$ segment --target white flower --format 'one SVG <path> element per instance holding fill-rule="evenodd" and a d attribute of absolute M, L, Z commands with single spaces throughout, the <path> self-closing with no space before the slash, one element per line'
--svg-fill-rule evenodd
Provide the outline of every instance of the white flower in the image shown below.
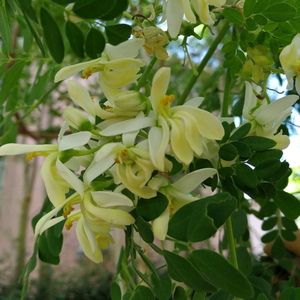
<path fill-rule="evenodd" d="M 54 81 L 57 82 L 65 79 L 83 70 L 83 78 L 88 78 L 92 73 L 99 72 L 99 83 L 102 91 L 109 101 L 112 101 L 116 95 L 122 92 L 121 88 L 132 83 L 136 83 L 141 74 L 137 74 L 142 66 L 144 66 L 144 61 L 135 58 L 138 54 L 138 52 L 144 43 L 142 39 L 132 39 L 115 46 L 108 44 L 106 46 L 102 56 L 94 60 L 66 67 L 60 70 L 56 75 Z"/>
<path fill-rule="evenodd" d="M 66 129 L 65 125 L 60 132 L 58 141 L 59 145 L 35 145 L 13 144 L 7 144 L 0 147 L 0 156 L 9 155 L 16 155 L 26 153 L 28 153 L 26 159 L 28 162 L 37 156 L 46 156 L 41 169 L 41 173 L 45 186 L 48 195 L 50 200 L 54 206 L 57 206 L 65 200 L 65 195 L 69 190 L 70 187 L 74 188 L 82 197 L 83 195 L 83 182 L 69 169 L 71 168 L 74 172 L 79 167 L 74 160 L 69 160 L 66 164 L 61 162 L 60 157 L 64 151 L 72 149 L 86 144 L 91 139 L 91 132 L 80 132 L 65 136 L 61 136 Z"/>
<path fill-rule="evenodd" d="M 289 144 L 289 140 L 288 136 L 284 135 L 280 132 L 276 134 L 279 127 L 286 118 L 291 114 L 292 110 L 292 105 L 297 101 L 299 97 L 295 95 L 290 95 L 274 101 L 268 104 L 266 99 L 262 100 L 258 99 L 256 96 L 260 91 L 260 87 L 254 85 L 254 89 L 249 82 L 245 82 L 246 86 L 245 103 L 244 101 L 243 114 L 244 118 L 251 123 L 252 127 L 248 135 L 254 135 L 266 137 L 275 140 L 278 144 L 274 147 L 280 149 L 285 149 Z"/>
<path fill-rule="evenodd" d="M 152 221 L 152 227 L 154 235 L 160 240 L 164 240 L 166 237 L 168 229 L 168 224 L 169 220 L 178 209 L 192 201 L 199 199 L 199 197 L 195 197 L 188 195 L 204 181 L 218 172 L 214 169 L 210 168 L 205 168 L 190 173 L 181 178 L 171 185 L 166 178 L 161 177 L 157 177 L 153 179 L 149 182 L 149 186 L 153 188 L 158 188 L 159 192 L 163 193 L 167 197 L 169 201 L 169 205 L 166 209 L 159 217 Z"/>
<path fill-rule="evenodd" d="M 186 19 L 192 23 L 196 23 L 196 17 L 192 9 L 191 5 L 192 4 L 195 12 L 200 18 L 201 22 L 207 25 L 213 25 L 214 21 L 211 16 L 209 10 L 209 5 L 214 5 L 212 6 L 220 7 L 225 4 L 226 0 L 192 0 L 191 2 L 188 0 L 168 0 L 168 2 L 164 1 L 164 10 L 165 16 L 167 20 L 168 28 L 169 33 L 172 38 L 176 38 L 179 33 L 181 25 L 183 19 L 183 15 L 185 15 Z"/>
<path fill-rule="evenodd" d="M 286 75 L 288 82 L 287 88 L 289 89 L 292 87 L 293 83 L 293 77 L 296 76 L 296 81 L 295 85 L 297 93 L 300 94 L 300 34 L 298 33 L 293 39 L 291 44 L 285 47 L 280 54 L 279 59 L 282 66 Z"/>

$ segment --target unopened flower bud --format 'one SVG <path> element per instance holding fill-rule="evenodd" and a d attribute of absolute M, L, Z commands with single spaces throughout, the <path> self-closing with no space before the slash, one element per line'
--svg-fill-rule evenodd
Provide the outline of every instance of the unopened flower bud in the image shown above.
<path fill-rule="evenodd" d="M 73 9 L 75 3 L 71 3 L 67 5 L 64 12 L 64 17 L 65 21 L 69 21 L 73 23 L 77 23 L 82 21 L 83 19 L 79 17 L 74 13 L 72 9 Z"/>
<path fill-rule="evenodd" d="M 79 131 L 88 131 L 92 130 L 92 125 L 90 121 L 88 118 L 86 118 L 88 117 L 78 110 L 70 107 L 69 107 L 64 110 L 63 115 L 65 120 L 70 127 L 75 129 Z"/>
<path fill-rule="evenodd" d="M 121 115 L 131 116 L 135 116 L 140 113 L 138 112 L 144 111 L 142 112 L 147 112 L 149 105 L 149 100 L 146 96 L 139 92 L 133 91 L 129 91 L 118 94 L 114 100 L 114 112 Z"/>

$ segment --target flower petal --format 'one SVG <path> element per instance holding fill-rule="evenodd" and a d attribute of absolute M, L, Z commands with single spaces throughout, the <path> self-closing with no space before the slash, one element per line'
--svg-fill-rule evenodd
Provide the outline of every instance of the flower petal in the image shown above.
<path fill-rule="evenodd" d="M 184 194 L 187 194 L 194 190 L 197 187 L 205 180 L 209 177 L 211 177 L 216 174 L 218 174 L 216 170 L 212 168 L 205 168 L 190 173 L 181 178 L 174 183 L 173 182 L 172 187 Z"/>
<path fill-rule="evenodd" d="M 170 216 L 170 210 L 169 205 L 165 210 L 159 217 L 152 221 L 152 228 L 154 236 L 160 240 L 165 240 L 167 234 L 168 228 L 168 224 Z"/>
<path fill-rule="evenodd" d="M 59 143 L 59 151 L 62 151 L 72 149 L 77 147 L 82 146 L 88 143 L 91 138 L 92 135 L 91 132 L 85 131 L 81 132 L 79 132 L 64 136 L 62 138 Z"/>
<path fill-rule="evenodd" d="M 92 197 L 96 204 L 101 207 L 105 207 L 122 206 L 133 206 L 133 203 L 131 199 L 120 193 L 107 191 L 91 191 Z"/>
<path fill-rule="evenodd" d="M 6 144 L 0 147 L 0 156 L 13 155 L 17 155 L 31 152 L 44 151 L 57 151 L 58 149 L 58 145 L 52 145 L 48 144 L 44 145 L 28 145 L 24 144 L 8 143 L 10 144 Z"/>
<path fill-rule="evenodd" d="M 179 33 L 181 25 L 183 18 L 183 14 L 184 12 L 183 7 L 182 0 L 170 0 L 172 1 L 168 1 L 167 6 L 166 15 L 168 27 L 168 31 L 170 35 L 172 38 L 176 38 Z"/>

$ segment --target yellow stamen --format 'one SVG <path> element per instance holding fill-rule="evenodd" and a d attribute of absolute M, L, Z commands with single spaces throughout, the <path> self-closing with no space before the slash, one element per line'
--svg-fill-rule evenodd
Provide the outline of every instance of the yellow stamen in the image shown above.
<path fill-rule="evenodd" d="M 92 96 L 90 97 L 93 102 L 94 102 L 94 97 Z"/>
<path fill-rule="evenodd" d="M 127 156 L 128 152 L 128 150 L 127 149 L 123 149 L 125 150 L 121 151 L 121 157 L 124 158 Z"/>
<path fill-rule="evenodd" d="M 92 74 L 93 73 L 91 68 L 89 67 L 83 70 L 81 78 L 86 79 L 88 79 Z"/>
<path fill-rule="evenodd" d="M 74 221 L 78 221 L 78 220 L 82 215 L 82 214 L 80 211 L 74 214 L 66 220 L 65 226 L 66 230 L 70 230 L 72 226 Z"/>
<path fill-rule="evenodd" d="M 29 153 L 28 153 L 25 159 L 27 162 L 32 161 L 33 158 L 37 157 L 37 153 L 35 152 L 31 152 Z"/>
<path fill-rule="evenodd" d="M 175 208 L 174 207 L 172 204 L 173 203 L 169 204 L 170 212 L 170 218 L 173 217 Z"/>
<path fill-rule="evenodd" d="M 169 105 L 175 98 L 176 97 L 172 94 L 170 95 L 166 95 L 160 99 L 160 104 L 164 105 L 165 106 Z"/>

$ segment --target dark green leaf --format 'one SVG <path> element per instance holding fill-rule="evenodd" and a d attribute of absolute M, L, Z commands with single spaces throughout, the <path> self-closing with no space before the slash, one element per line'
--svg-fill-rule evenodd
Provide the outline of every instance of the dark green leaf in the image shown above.
<path fill-rule="evenodd" d="M 295 18 L 289 21 L 290 23 L 294 28 L 297 32 L 298 33 L 300 33 L 300 17 L 296 17 L 298 18 Z"/>
<path fill-rule="evenodd" d="M 14 109 L 18 102 L 18 92 L 19 88 L 18 87 L 14 87 L 12 91 L 11 91 L 5 107 L 5 111 L 8 112 Z"/>
<path fill-rule="evenodd" d="M 105 32 L 108 39 L 108 42 L 113 45 L 117 45 L 129 39 L 132 30 L 131 26 L 130 26 L 126 24 L 119 24 L 115 25 L 105 26 Z"/>
<path fill-rule="evenodd" d="M 23 69 L 25 65 L 25 61 L 19 61 L 10 68 L 7 72 L 4 77 L 1 85 L 2 87 L 0 93 L 0 106 L 4 103 L 10 92 L 17 84 L 20 77 L 21 77 Z"/>
<path fill-rule="evenodd" d="M 204 292 L 198 293 L 200 292 L 195 292 L 193 298 L 193 300 L 205 300 L 206 298 L 206 293 Z"/>
<path fill-rule="evenodd" d="M 279 54 L 278 53 L 279 49 L 279 45 L 276 39 L 272 38 L 270 40 L 270 49 L 273 55 Z"/>
<path fill-rule="evenodd" d="M 271 0 L 258 0 L 255 4 L 253 9 L 253 13 L 256 14 L 257 14 L 263 11 L 269 7 Z"/>
<path fill-rule="evenodd" d="M 110 287 L 110 292 L 111 300 L 121 300 L 122 298 L 121 288 L 120 287 L 117 282 L 113 281 Z"/>
<path fill-rule="evenodd" d="M 297 223 L 296 225 L 295 221 L 290 220 L 285 217 L 282 217 L 281 220 L 283 226 L 287 229 L 291 231 L 296 231 L 298 230 Z"/>
<path fill-rule="evenodd" d="M 114 7 L 117 3 L 117 0 L 113 0 L 109 1 L 105 0 L 77 0 L 73 8 L 73 12 L 77 15 L 82 18 L 89 19 L 95 19 L 97 18 L 101 19 L 101 17 L 106 15 L 112 11 Z"/>
<path fill-rule="evenodd" d="M 275 203 L 278 207 L 288 219 L 293 220 L 294 220 L 299 217 L 300 213 L 300 201 L 294 196 L 288 193 L 281 190 L 277 190 L 277 195 L 274 199 Z"/>
<path fill-rule="evenodd" d="M 249 163 L 254 166 L 257 166 L 259 163 L 271 158 L 275 158 L 279 160 L 282 157 L 283 153 L 281 150 L 277 149 L 273 149 L 271 150 L 264 151 L 262 152 L 258 152 L 254 153 L 252 157 L 249 159 L 248 163 Z"/>
<path fill-rule="evenodd" d="M 154 285 L 153 290 L 156 297 L 160 300 L 167 300 L 170 298 L 172 291 L 172 284 L 171 279 L 169 276 L 165 276 L 160 279 L 156 277 L 152 278 L 154 279 L 152 280 Z"/>
<path fill-rule="evenodd" d="M 46 234 L 45 232 L 40 236 L 39 251 L 39 258 L 44 262 L 51 264 L 58 265 L 60 261 L 59 256 L 54 256 L 49 248 L 47 240 Z"/>
<path fill-rule="evenodd" d="M 224 178 L 232 176 L 234 172 L 232 168 L 230 167 L 224 167 L 219 169 L 218 168 L 218 173 L 220 177 Z"/>
<path fill-rule="evenodd" d="M 142 217 L 138 216 L 136 220 L 136 222 L 138 229 L 140 235 L 144 241 L 148 243 L 152 243 L 154 239 L 153 233 L 151 229 L 151 227 L 148 222 L 145 221 Z"/>
<path fill-rule="evenodd" d="M 187 297 L 187 295 L 183 287 L 179 286 L 176 286 L 175 292 L 174 293 L 173 300 L 185 300 L 189 299 Z"/>
<path fill-rule="evenodd" d="M 135 289 L 133 297 L 130 298 L 133 300 L 155 300 L 155 298 L 152 292 L 149 288 L 145 286 L 140 285 Z"/>
<path fill-rule="evenodd" d="M 290 175 L 289 162 L 288 164 L 285 160 L 284 162 L 281 162 L 280 166 L 276 172 L 272 175 L 267 178 L 268 181 L 273 182 L 281 180 L 282 178 L 287 177 Z"/>
<path fill-rule="evenodd" d="M 237 48 L 238 46 L 237 42 L 233 41 L 228 41 L 230 42 L 225 43 L 222 48 L 222 52 L 226 53 L 230 53 L 234 52 Z"/>
<path fill-rule="evenodd" d="M 279 298 L 277 299 L 280 300 L 297 300 L 300 296 L 300 288 L 299 288 L 290 287 L 286 289 L 281 293 Z"/>
<path fill-rule="evenodd" d="M 240 11 L 239 11 L 235 9 L 230 7 L 226 7 L 223 11 L 223 14 L 226 19 L 230 22 L 234 24 L 242 24 L 243 22 L 243 16 Z"/>
<path fill-rule="evenodd" d="M 273 299 L 272 295 L 271 294 L 271 285 L 269 281 L 267 281 L 263 278 L 255 276 L 251 276 L 248 278 L 257 294 L 259 293 L 263 293 L 266 294 L 268 299 Z"/>
<path fill-rule="evenodd" d="M 281 233 L 282 236 L 285 240 L 290 241 L 295 241 L 297 237 L 296 236 L 292 231 L 286 230 L 282 230 Z"/>
<path fill-rule="evenodd" d="M 276 259 L 281 259 L 284 255 L 285 251 L 285 247 L 282 240 L 280 236 L 277 236 L 271 249 L 271 256 Z"/>
<path fill-rule="evenodd" d="M 234 238 L 238 238 L 237 239 L 245 233 L 248 227 L 247 214 L 245 211 L 246 210 L 241 209 L 241 210 L 234 212 L 231 217 L 233 232 Z"/>
<path fill-rule="evenodd" d="M 0 32 L 2 48 L 2 53 L 3 51 L 4 55 L 8 57 L 11 52 L 12 54 L 13 50 L 12 33 L 11 28 L 11 24 L 8 18 L 6 9 L 5 5 L 2 4 L 4 3 L 1 3 L 0 8 Z"/>
<path fill-rule="evenodd" d="M 258 14 L 258 15 L 253 16 L 253 19 L 257 24 L 262 25 L 266 25 L 268 23 L 268 19 L 262 15 Z"/>
<path fill-rule="evenodd" d="M 251 18 L 250 18 L 248 19 L 247 19 L 245 23 L 246 27 L 249 31 L 255 31 L 258 27 L 257 23 Z"/>
<path fill-rule="evenodd" d="M 251 188 L 256 188 L 258 184 L 258 179 L 256 174 L 253 169 L 251 169 L 248 165 L 244 164 L 240 164 L 236 166 L 236 174 L 239 178 L 243 184 Z"/>
<path fill-rule="evenodd" d="M 98 30 L 94 28 L 91 28 L 86 38 L 85 45 L 85 49 L 86 53 L 90 58 L 94 59 L 99 57 L 103 51 L 105 47 L 105 39 L 102 33 Z"/>
<path fill-rule="evenodd" d="M 263 294 L 259 294 L 257 298 L 255 299 L 258 300 L 268 300 L 268 298 Z"/>
<path fill-rule="evenodd" d="M 251 123 L 246 123 L 244 124 L 238 128 L 237 129 L 232 135 L 231 134 L 230 140 L 237 141 L 235 140 L 239 140 L 247 135 L 251 129 Z"/>
<path fill-rule="evenodd" d="M 38 20 L 35 11 L 31 5 L 31 1 L 25 1 L 20 0 L 17 2 L 19 2 L 21 9 L 23 12 L 25 14 L 30 18 L 36 23 L 38 23 Z"/>
<path fill-rule="evenodd" d="M 53 256 L 59 256 L 62 249 L 63 243 L 63 236 L 62 234 L 58 237 L 55 236 L 54 227 L 50 227 L 46 232 L 48 247 L 50 251 Z"/>
<path fill-rule="evenodd" d="M 277 217 L 272 217 L 266 220 L 262 223 L 262 230 L 267 231 L 268 231 L 275 227 L 276 224 L 277 226 Z"/>
<path fill-rule="evenodd" d="M 237 142 L 232 142 L 231 144 L 236 147 L 236 148 L 238 152 L 238 156 L 239 154 L 240 158 L 249 158 L 252 154 L 251 148 L 247 145 L 243 143 Z"/>
<path fill-rule="evenodd" d="M 240 140 L 240 142 L 247 144 L 253 151 L 263 151 L 273 147 L 276 146 L 276 142 L 274 140 L 258 136 L 249 136 Z"/>
<path fill-rule="evenodd" d="M 256 0 L 245 0 L 244 7 L 244 14 L 247 19 L 252 14 L 254 6 L 256 2 Z"/>
<path fill-rule="evenodd" d="M 66 30 L 66 34 L 70 44 L 71 48 L 78 57 L 84 58 L 84 38 L 83 34 L 79 28 L 73 23 L 67 20 L 65 30 Z"/>
<path fill-rule="evenodd" d="M 164 250 L 164 256 L 166 260 L 169 273 L 170 277 L 179 282 L 184 282 L 186 285 L 199 292 L 205 291 L 206 292 L 212 292 L 216 290 L 214 286 L 213 286 L 205 280 L 196 268 L 186 259 L 174 253 Z"/>
<path fill-rule="evenodd" d="M 253 265 L 252 258 L 247 249 L 247 247 L 240 246 L 242 247 L 237 247 L 236 250 L 237 257 L 239 270 L 244 273 L 245 276 L 249 276 L 251 274 L 253 267 Z"/>
<path fill-rule="evenodd" d="M 224 129 L 224 133 L 225 132 L 223 137 L 221 141 L 223 143 L 227 142 L 227 141 L 229 138 L 231 131 L 231 127 L 229 123 L 225 121 L 224 122 L 223 120 L 222 125 Z"/>
<path fill-rule="evenodd" d="M 24 52 L 29 53 L 30 53 L 32 45 L 33 40 L 33 36 L 32 35 L 29 28 L 26 28 L 24 31 L 23 35 L 24 39 L 23 44 L 23 48 Z"/>
<path fill-rule="evenodd" d="M 265 244 L 272 242 L 277 236 L 278 234 L 278 230 L 274 230 L 269 232 L 268 233 L 261 237 L 261 241 Z"/>
<path fill-rule="evenodd" d="M 269 6 L 263 13 L 268 19 L 274 22 L 282 22 L 287 21 L 293 18 L 296 14 L 297 10 L 292 5 L 282 2 L 284 3 L 280 3 Z"/>
<path fill-rule="evenodd" d="M 235 159 L 238 154 L 236 147 L 231 144 L 223 144 L 219 150 L 219 154 L 220 158 L 227 161 L 231 161 Z"/>
<path fill-rule="evenodd" d="M 41 24 L 42 26 L 46 43 L 51 55 L 56 62 L 60 64 L 63 60 L 64 56 L 64 45 L 62 36 L 59 28 L 57 24 L 53 18 L 46 9 L 42 7 L 40 11 Z"/>
<path fill-rule="evenodd" d="M 115 3 L 115 4 L 111 10 L 103 15 L 102 17 L 101 15 L 101 20 L 111 20 L 117 17 L 123 13 L 127 9 L 128 5 L 128 0 L 117 0 Z"/>
<path fill-rule="evenodd" d="M 262 217 L 267 217 L 271 216 L 276 212 L 277 208 L 276 204 L 273 202 L 267 202 L 266 204 L 261 207 L 260 213 Z"/>
<path fill-rule="evenodd" d="M 168 231 L 168 235 L 178 240 L 184 241 L 188 241 L 187 234 L 187 232 L 190 220 L 193 212 L 198 202 L 194 201 L 181 207 L 174 215 L 170 220 L 169 223 Z"/>
<path fill-rule="evenodd" d="M 259 163 L 255 168 L 255 173 L 256 173 L 258 178 L 261 178 L 266 179 L 266 178 L 271 176 L 279 169 L 281 164 L 279 160 L 275 158 L 271 158 L 269 159 L 268 159 Z"/>
<path fill-rule="evenodd" d="M 147 199 L 141 198 L 138 202 L 136 209 L 136 213 L 147 221 L 151 221 L 155 219 L 161 215 L 165 210 L 169 204 L 169 202 L 165 195 L 161 193 L 157 193 L 157 196 L 153 198 L 149 199 Z"/>
<path fill-rule="evenodd" d="M 190 256 L 189 256 L 202 273 L 216 286 L 221 289 L 231 294 L 236 297 L 247 298 L 253 297 L 254 293 L 251 285 L 245 276 L 231 264 L 222 256 L 215 252 L 211 250 L 206 249 L 194 250 Z"/>

